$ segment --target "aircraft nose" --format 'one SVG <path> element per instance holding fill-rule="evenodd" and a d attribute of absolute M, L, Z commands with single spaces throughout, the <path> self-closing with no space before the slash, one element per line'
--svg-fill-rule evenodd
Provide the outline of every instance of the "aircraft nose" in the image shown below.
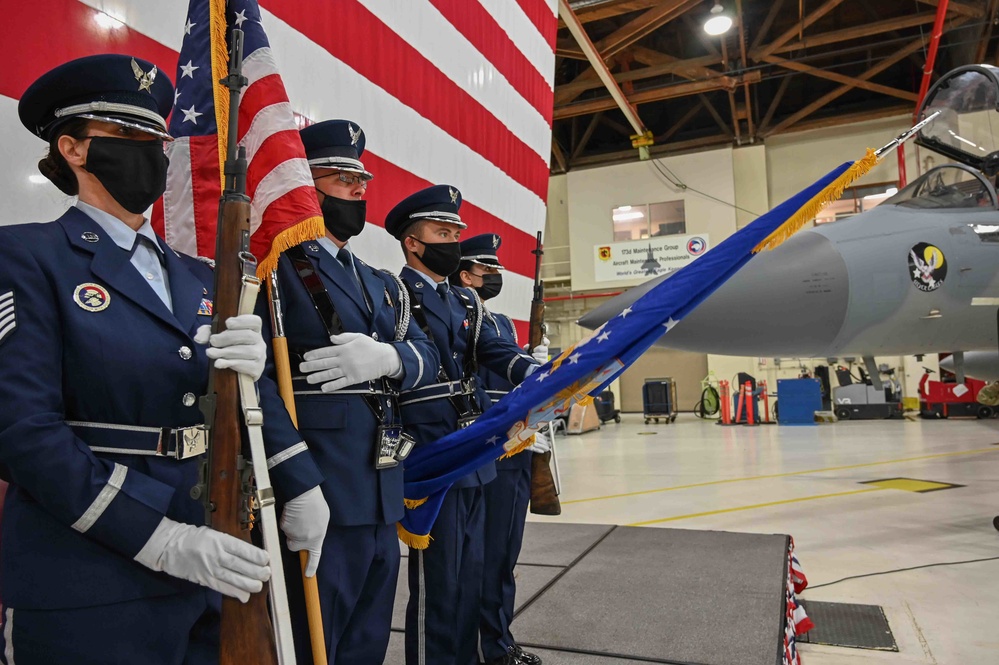
<path fill-rule="evenodd" d="M 822 355 L 835 339 L 843 325 L 849 298 L 849 280 L 846 264 L 833 243 L 823 235 L 806 231 L 797 235 L 776 249 L 756 256 L 732 278 L 660 340 L 661 346 L 716 354 L 773 357 Z"/>

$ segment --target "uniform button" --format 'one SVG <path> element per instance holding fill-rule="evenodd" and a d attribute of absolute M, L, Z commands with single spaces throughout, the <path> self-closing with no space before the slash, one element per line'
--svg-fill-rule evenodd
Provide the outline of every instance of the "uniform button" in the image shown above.
<path fill-rule="evenodd" d="M 152 273 L 146 273 L 146 278 L 149 280 L 154 280 L 155 278 L 154 274 Z"/>
<path fill-rule="evenodd" d="M 184 361 L 189 360 L 193 357 L 193 353 L 191 349 L 187 346 L 181 346 L 178 352 L 180 356 Z"/>
<path fill-rule="evenodd" d="M 458 354 L 457 352 L 453 352 L 453 358 L 456 359 L 458 358 Z"/>
<path fill-rule="evenodd" d="M 373 332 L 371 336 L 374 341 L 378 341 L 379 340 L 379 336 L 377 332 Z"/>
<path fill-rule="evenodd" d="M 188 392 L 183 396 L 182 401 L 184 406 L 189 407 L 194 405 L 196 401 L 196 397 L 194 393 Z"/>

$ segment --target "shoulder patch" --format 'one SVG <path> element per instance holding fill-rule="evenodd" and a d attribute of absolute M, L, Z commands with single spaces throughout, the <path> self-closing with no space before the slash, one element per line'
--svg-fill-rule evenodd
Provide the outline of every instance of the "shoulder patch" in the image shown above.
<path fill-rule="evenodd" d="M 196 259 L 201 262 L 207 265 L 214 270 L 216 264 L 215 260 L 207 257 L 201 256 L 197 256 Z"/>
<path fill-rule="evenodd" d="M 8 291 L 0 294 L 0 345 L 13 333 L 16 328 L 16 311 L 14 293 L 13 291 Z"/>

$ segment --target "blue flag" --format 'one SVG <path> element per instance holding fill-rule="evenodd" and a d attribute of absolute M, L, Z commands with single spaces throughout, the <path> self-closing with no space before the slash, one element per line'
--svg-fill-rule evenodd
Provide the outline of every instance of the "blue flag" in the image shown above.
<path fill-rule="evenodd" d="M 758 246 L 789 223 L 800 226 L 799 214 L 830 198 L 830 187 L 841 190 L 844 182 L 860 175 L 859 162 L 842 164 L 810 186 L 762 216 L 670 276 L 592 334 L 538 370 L 497 403 L 470 427 L 454 432 L 432 444 L 416 448 L 405 464 L 405 496 L 408 509 L 399 530 L 402 539 L 413 547 L 424 547 L 445 494 L 453 482 L 505 453 L 521 449 L 541 424 L 567 412 L 572 404 L 598 392 L 746 264 Z"/>

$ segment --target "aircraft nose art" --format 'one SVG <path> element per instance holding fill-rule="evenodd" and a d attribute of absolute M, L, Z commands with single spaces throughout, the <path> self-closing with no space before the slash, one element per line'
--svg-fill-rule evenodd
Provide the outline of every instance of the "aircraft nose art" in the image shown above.
<path fill-rule="evenodd" d="M 802 232 L 776 249 L 756 256 L 731 279 L 659 341 L 666 347 L 720 354 L 768 357 L 822 355 L 833 342 L 843 325 L 849 300 L 849 280 L 846 264 L 832 242 L 824 236 L 813 232 Z"/>

